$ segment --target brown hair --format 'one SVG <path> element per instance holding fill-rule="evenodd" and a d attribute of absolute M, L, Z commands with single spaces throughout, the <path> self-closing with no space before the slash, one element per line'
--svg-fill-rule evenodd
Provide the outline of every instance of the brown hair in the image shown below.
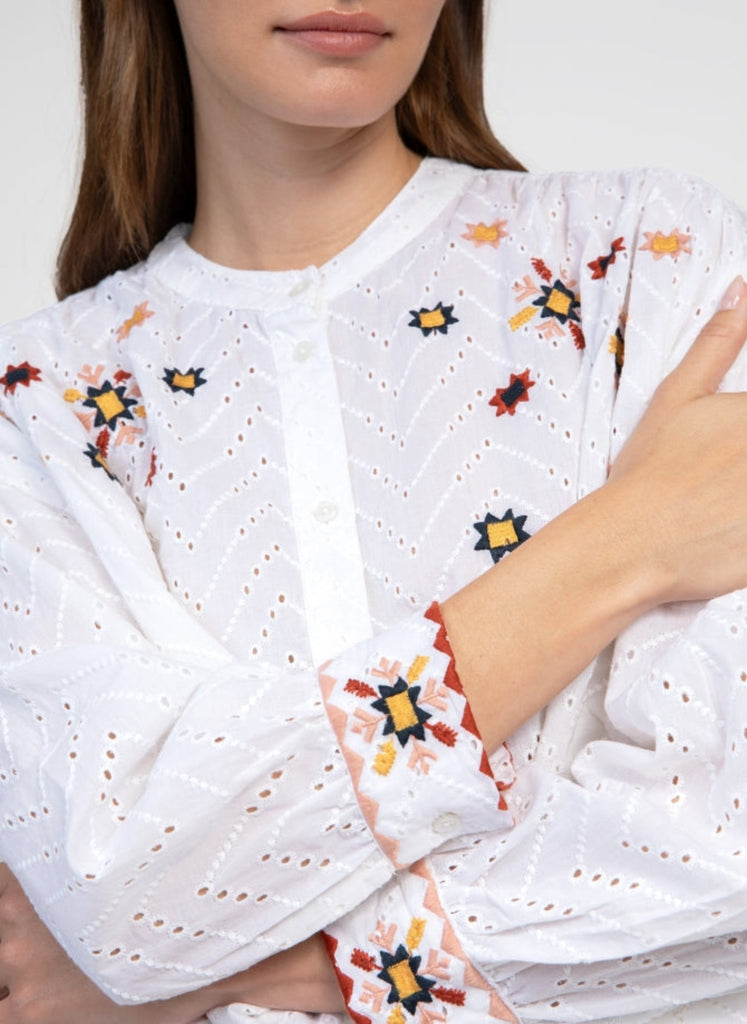
<path fill-rule="evenodd" d="M 84 159 L 76 205 L 57 260 L 57 294 L 61 299 L 141 260 L 173 225 L 194 218 L 196 196 L 193 112 L 190 81 L 180 28 L 172 0 L 80 0 L 82 85 L 85 102 Z M 418 154 L 450 158 L 480 168 L 524 169 L 494 137 L 485 114 L 482 88 L 484 12 L 480 0 L 447 0 L 419 72 L 397 108 L 398 129 L 406 145 Z"/>

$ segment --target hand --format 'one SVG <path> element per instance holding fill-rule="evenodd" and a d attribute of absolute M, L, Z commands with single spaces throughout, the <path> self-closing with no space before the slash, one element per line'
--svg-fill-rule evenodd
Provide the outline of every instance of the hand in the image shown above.
<path fill-rule="evenodd" d="M 633 621 L 657 605 L 676 600 L 704 599 L 747 585 L 747 394 L 714 394 L 747 339 L 747 288 L 743 283 L 727 294 L 739 304 L 716 314 L 679 365 L 660 386 L 642 420 L 614 464 L 607 483 L 556 518 L 505 559 L 441 605 L 459 674 L 486 748 L 490 752 L 560 692 L 577 674 Z"/>
<path fill-rule="evenodd" d="M 0 863 L 0 1024 L 192 1024 L 202 1018 L 208 1010 L 234 1002 L 246 1002 L 284 1009 L 336 1012 L 344 1010 L 344 1003 L 331 964 L 318 937 L 314 937 L 238 975 L 176 998 L 134 1006 L 120 1006 L 108 998 L 68 957 L 39 918 L 19 884 L 6 865 Z"/>
<path fill-rule="evenodd" d="M 733 307 L 716 313 L 678 366 L 659 386 L 644 416 L 613 465 L 606 490 L 618 509 L 619 519 L 628 529 L 621 534 L 653 588 L 647 600 L 653 605 L 678 600 L 706 599 L 747 585 L 747 394 L 716 394 L 718 386 L 747 340 L 747 288 L 739 278 L 727 294 L 726 304 Z"/>
<path fill-rule="evenodd" d="M 0 996 L 0 1024 L 131 1024 L 190 1024 L 202 1017 L 203 1007 L 195 1007 L 193 995 L 144 1006 L 119 1006 L 105 996 L 87 976 L 69 959 L 39 918 L 19 884 L 6 865 L 0 863 Z"/>

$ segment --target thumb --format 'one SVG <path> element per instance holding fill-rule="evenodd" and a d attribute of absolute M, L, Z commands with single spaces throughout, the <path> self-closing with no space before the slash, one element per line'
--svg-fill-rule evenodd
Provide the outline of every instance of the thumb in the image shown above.
<path fill-rule="evenodd" d="M 747 285 L 740 275 L 731 284 L 724 296 L 718 310 L 701 332 L 679 364 L 666 378 L 664 384 L 672 399 L 686 401 L 714 393 L 718 388 L 724 376 L 735 360 L 747 340 Z"/>

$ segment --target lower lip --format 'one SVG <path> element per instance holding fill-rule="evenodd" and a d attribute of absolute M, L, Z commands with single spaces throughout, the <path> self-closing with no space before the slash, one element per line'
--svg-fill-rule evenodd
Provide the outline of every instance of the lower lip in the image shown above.
<path fill-rule="evenodd" d="M 295 31 L 291 30 L 283 30 L 283 35 L 307 49 L 321 53 L 339 56 L 356 56 L 370 52 L 382 44 L 386 36 L 368 32 L 349 32 L 310 30 Z"/>

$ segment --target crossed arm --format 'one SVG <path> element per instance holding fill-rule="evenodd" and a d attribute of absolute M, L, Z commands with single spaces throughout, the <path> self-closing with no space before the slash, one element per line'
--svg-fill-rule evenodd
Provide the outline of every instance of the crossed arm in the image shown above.
<path fill-rule="evenodd" d="M 39 918 L 16 879 L 5 865 L 0 866 L 0 1021 L 16 1024 L 182 1024 L 192 1024 L 213 1008 L 239 1002 L 280 1009 L 303 1009 L 309 1012 L 342 1012 L 345 1007 L 332 966 L 319 936 L 314 936 L 290 950 L 276 955 L 253 968 L 217 983 L 171 999 L 134 1006 L 119 1006 L 101 992 L 97 987 L 68 957 Z"/>
<path fill-rule="evenodd" d="M 649 609 L 670 601 L 708 598 L 747 584 L 747 395 L 715 395 L 718 385 L 747 338 L 747 287 L 735 284 L 720 311 L 695 342 L 685 359 L 659 388 L 650 407 L 613 468 L 608 484 L 569 510 L 489 572 L 442 605 L 460 677 L 489 752 L 567 684 L 620 630 Z M 196 991 L 160 1002 L 126 1007 L 115 1005 L 69 960 L 36 914 L 10 871 L 2 865 L 0 875 L 0 1024 L 190 1024 L 215 1007 L 239 1001 L 280 1009 L 338 1012 L 345 1006 L 320 936 L 314 936 L 246 971 Z M 511 602 L 497 636 L 487 612 L 510 575 Z M 519 665 L 511 657 L 519 635 L 525 655 Z M 646 509 L 645 530 L 639 509 Z"/>

